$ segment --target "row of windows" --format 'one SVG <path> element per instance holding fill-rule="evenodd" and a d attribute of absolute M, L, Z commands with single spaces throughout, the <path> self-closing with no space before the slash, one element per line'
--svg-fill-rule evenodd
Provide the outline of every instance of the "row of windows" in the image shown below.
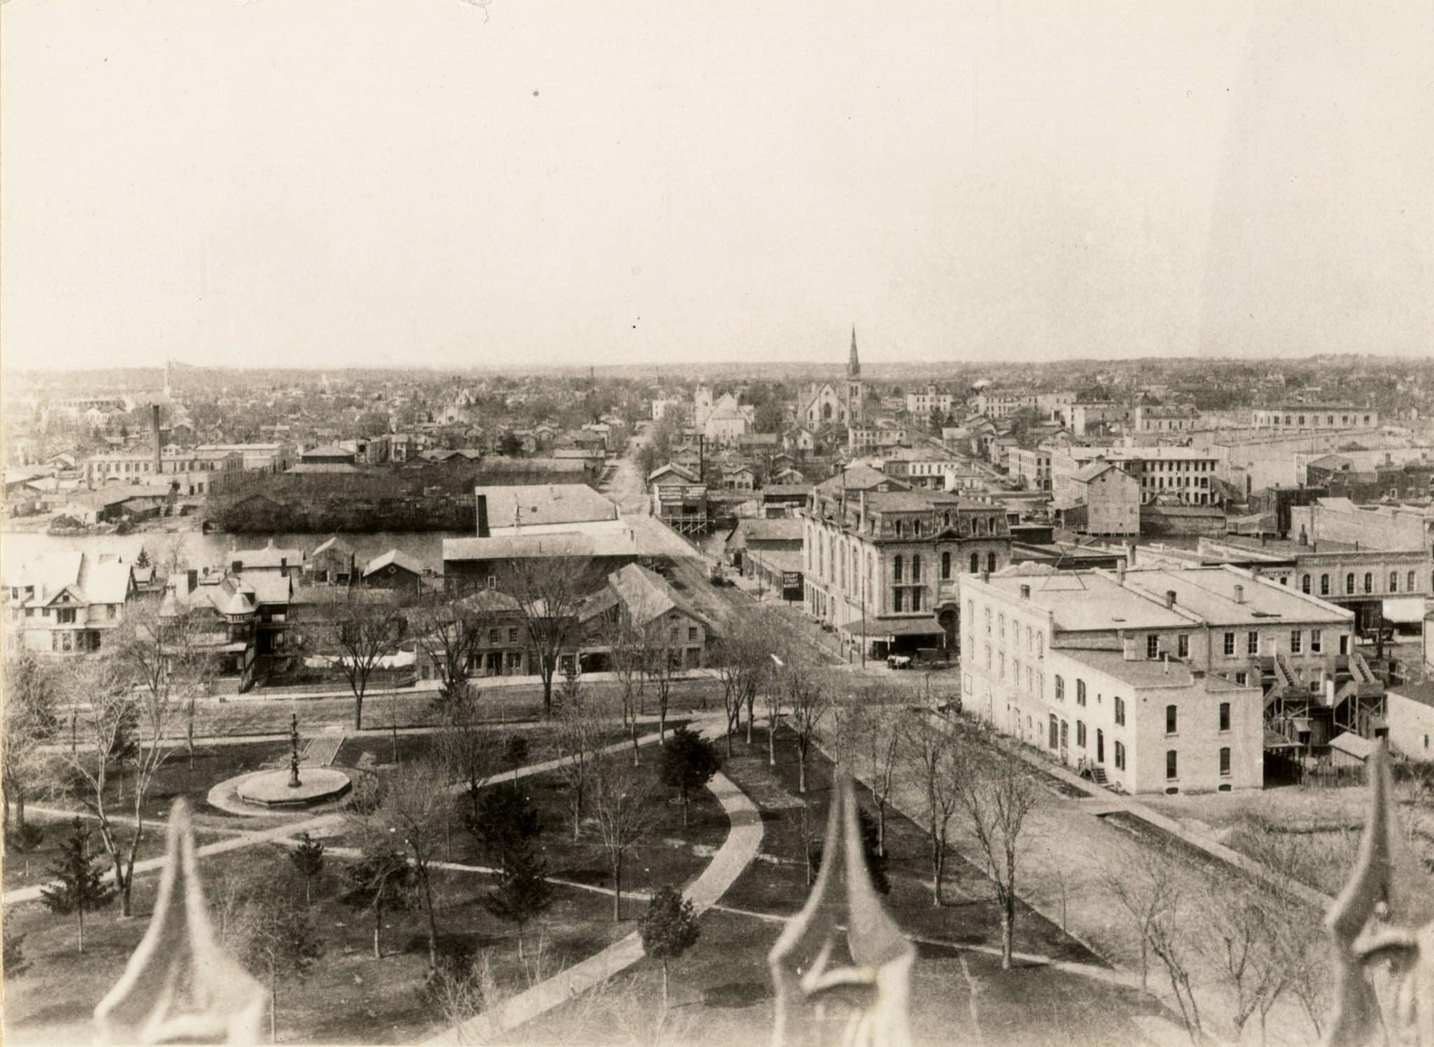
<path fill-rule="evenodd" d="M 1170 704 L 1165 707 L 1165 734 L 1174 735 L 1178 733 L 1179 711 L 1177 705 Z M 1218 706 L 1218 730 L 1223 733 L 1231 730 L 1231 703 L 1222 701 Z"/>
<path fill-rule="evenodd" d="M 1304 632 L 1296 628 L 1289 633 L 1289 649 L 1291 654 L 1304 654 Z M 1245 641 L 1245 654 L 1253 656 L 1260 654 L 1260 634 L 1256 631 L 1247 631 Z M 1227 657 L 1235 657 L 1237 652 L 1237 633 L 1226 631 L 1223 635 L 1223 654 Z M 1313 654 L 1323 653 L 1322 629 L 1310 629 L 1309 634 L 1309 652 Z M 1347 641 L 1346 637 L 1341 636 L 1341 654 Z"/>
<path fill-rule="evenodd" d="M 1178 779 L 1179 775 L 1178 767 L 1179 759 L 1177 750 L 1166 750 L 1166 769 L 1165 778 L 1169 781 Z M 1230 747 L 1222 747 L 1218 750 L 1219 774 L 1223 777 L 1228 777 L 1232 774 L 1231 751 Z"/>
<path fill-rule="evenodd" d="M 1388 584 L 1387 591 L 1393 593 L 1400 591 L 1400 571 L 1393 570 L 1388 573 Z M 1410 569 L 1405 576 L 1405 591 L 1411 593 L 1417 590 L 1417 578 L 1416 571 Z M 1330 574 L 1320 574 L 1319 585 L 1319 595 L 1324 596 L 1330 595 L 1331 587 Z M 1374 590 L 1374 576 L 1372 572 L 1364 572 L 1362 580 L 1362 592 L 1371 594 Z M 1346 595 L 1354 594 L 1356 590 L 1356 574 L 1352 572 L 1346 573 L 1344 590 Z M 1307 573 L 1301 576 L 1301 591 L 1306 594 L 1312 594 L 1312 576 Z"/>

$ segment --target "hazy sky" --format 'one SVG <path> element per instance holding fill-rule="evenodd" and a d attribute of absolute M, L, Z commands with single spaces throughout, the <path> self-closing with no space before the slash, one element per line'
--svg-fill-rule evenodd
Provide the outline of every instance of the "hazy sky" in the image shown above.
<path fill-rule="evenodd" d="M 13 0 L 1 7 L 0 345 L 7 366 L 192 363 L 305 365 L 843 359 L 852 321 L 867 360 L 1206 354 L 1282 355 L 1334 351 L 1434 354 L 1434 3 L 961 0 L 694 2 L 687 0 L 492 0 L 486 9 L 456 0 Z"/>

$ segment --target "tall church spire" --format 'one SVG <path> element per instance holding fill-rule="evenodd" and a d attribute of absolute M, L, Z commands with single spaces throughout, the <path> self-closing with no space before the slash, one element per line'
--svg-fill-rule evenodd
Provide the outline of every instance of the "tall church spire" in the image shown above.
<path fill-rule="evenodd" d="M 855 378 L 860 376 L 860 369 L 855 328 L 853 324 L 852 330 L 850 352 L 847 372 L 849 378 Z"/>

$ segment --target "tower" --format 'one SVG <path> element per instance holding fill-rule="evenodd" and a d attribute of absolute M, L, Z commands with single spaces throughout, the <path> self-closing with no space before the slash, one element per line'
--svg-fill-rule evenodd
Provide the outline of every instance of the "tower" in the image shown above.
<path fill-rule="evenodd" d="M 864 393 L 855 329 L 853 324 L 847 372 L 847 383 L 846 402 L 847 423 L 849 427 L 857 425 L 862 421 Z"/>

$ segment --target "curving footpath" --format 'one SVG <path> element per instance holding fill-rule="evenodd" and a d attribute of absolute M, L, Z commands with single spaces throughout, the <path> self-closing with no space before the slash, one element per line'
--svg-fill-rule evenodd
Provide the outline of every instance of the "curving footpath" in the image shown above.
<path fill-rule="evenodd" d="M 500 1007 L 452 1028 L 425 1042 L 434 1045 L 489 1043 L 505 1032 L 544 1014 L 627 969 L 645 956 L 639 935 L 636 930 L 604 950 L 504 1002 Z M 699 914 L 714 905 L 757 855 L 764 831 L 757 807 L 730 779 L 718 772 L 708 786 L 728 816 L 730 824 L 729 834 L 701 875 L 684 892 Z"/>

